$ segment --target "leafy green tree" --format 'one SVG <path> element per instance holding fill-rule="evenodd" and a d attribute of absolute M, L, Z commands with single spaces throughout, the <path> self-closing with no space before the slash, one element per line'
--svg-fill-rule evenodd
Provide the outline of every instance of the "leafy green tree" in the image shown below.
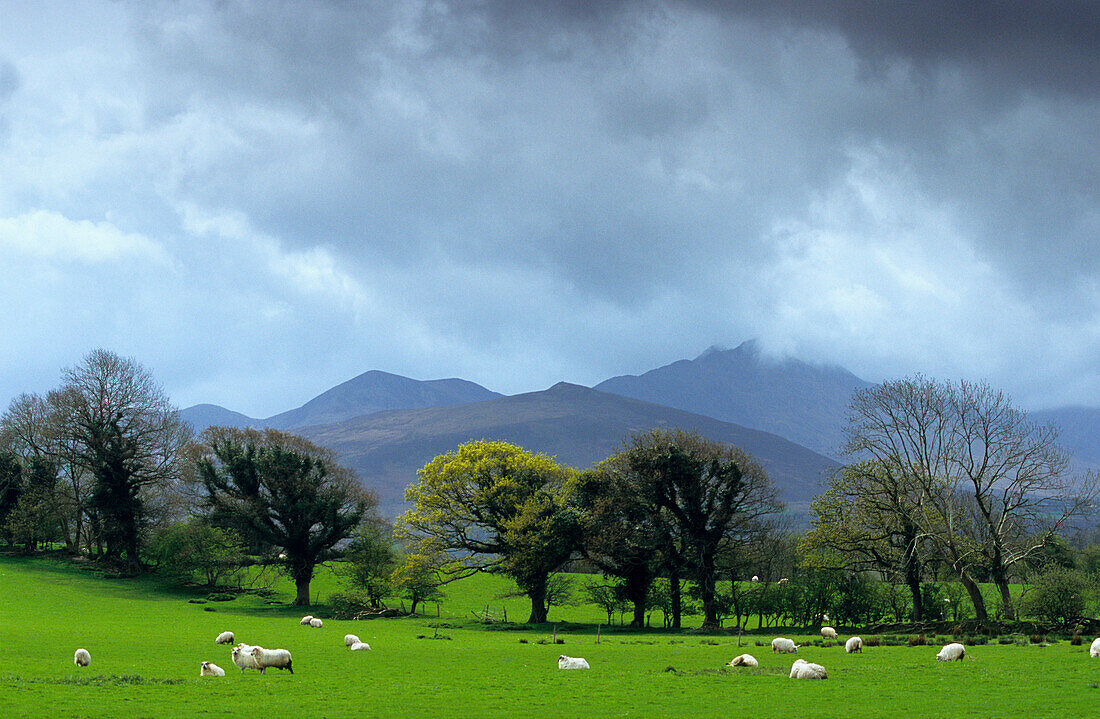
<path fill-rule="evenodd" d="M 17 457 L 9 450 L 0 451 L 0 537 L 8 543 L 12 543 L 12 537 L 10 532 L 6 527 L 9 516 L 16 506 L 23 489 L 22 476 L 22 468 Z"/>
<path fill-rule="evenodd" d="M 399 596 L 407 599 L 411 602 L 410 613 L 415 615 L 417 606 L 423 602 L 438 601 L 445 597 L 441 587 L 445 580 L 442 570 L 446 562 L 446 557 L 443 553 L 431 548 L 430 544 L 422 544 L 417 551 L 406 555 L 393 571 L 390 578 L 390 583 Z"/>
<path fill-rule="evenodd" d="M 365 522 L 356 529 L 347 548 L 344 552 L 344 563 L 339 571 L 349 578 L 352 585 L 364 592 L 371 607 L 381 607 L 383 598 L 391 593 L 391 578 L 398 562 L 398 558 L 391 538 L 391 534 L 381 522 Z"/>
<path fill-rule="evenodd" d="M 668 538 L 678 537 L 692 578 L 697 586 L 703 614 L 703 628 L 715 628 L 719 626 L 716 586 L 719 556 L 732 543 L 747 543 L 750 537 L 761 530 L 763 518 L 782 509 L 776 490 L 759 464 L 740 449 L 709 440 L 696 433 L 655 429 L 632 437 L 623 451 L 628 466 L 641 477 L 644 486 L 651 488 L 657 506 L 668 514 L 673 528 Z"/>
<path fill-rule="evenodd" d="M 632 471 L 628 455 L 620 453 L 599 464 L 593 469 L 580 473 L 570 488 L 570 500 L 579 508 L 581 520 L 581 552 L 606 575 L 621 579 L 620 591 L 633 607 L 632 627 L 643 627 L 650 589 L 664 562 L 663 551 L 668 544 L 670 531 L 652 489 L 637 472 Z"/>
<path fill-rule="evenodd" d="M 216 512 L 236 517 L 262 540 L 283 550 L 287 572 L 296 584 L 295 605 L 309 605 L 309 588 L 316 566 L 336 544 L 349 537 L 369 510 L 377 504 L 375 498 L 360 487 L 352 472 L 340 466 L 331 451 L 319 447 L 300 437 L 272 430 L 258 431 L 212 426 L 204 431 L 197 466 L 209 507 Z"/>
<path fill-rule="evenodd" d="M 531 601 L 530 623 L 546 622 L 546 587 L 550 574 L 567 561 L 575 549 L 579 523 L 577 513 L 564 501 L 564 487 L 572 472 L 543 454 L 534 454 L 507 443 L 481 440 L 461 445 L 456 451 L 438 456 L 418 471 L 418 482 L 406 488 L 406 497 L 414 507 L 403 515 L 397 529 L 400 536 L 429 541 L 434 547 L 452 554 L 454 561 L 445 570 L 451 580 L 481 571 L 502 573 L 513 578 Z"/>
<path fill-rule="evenodd" d="M 1022 614 L 1067 626 L 1084 615 L 1091 589 L 1088 576 L 1078 570 L 1053 564 L 1034 579 L 1020 601 Z"/>
<path fill-rule="evenodd" d="M 244 545 L 232 531 L 211 526 L 201 519 L 192 519 L 186 522 L 174 523 L 161 528 L 150 541 L 149 552 L 161 572 L 185 582 L 192 581 L 196 575 L 200 576 L 205 586 L 212 588 L 223 584 L 241 569 L 248 560 Z"/>

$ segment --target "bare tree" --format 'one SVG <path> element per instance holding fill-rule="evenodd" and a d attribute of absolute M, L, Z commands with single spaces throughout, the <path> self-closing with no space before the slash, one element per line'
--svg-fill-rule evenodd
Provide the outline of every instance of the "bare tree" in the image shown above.
<path fill-rule="evenodd" d="M 1036 425 L 1003 394 L 982 383 L 946 383 L 918 376 L 884 383 L 854 394 L 850 407 L 847 452 L 856 459 L 872 459 L 896 472 L 910 492 L 909 499 L 923 536 L 931 539 L 955 571 L 970 596 L 978 619 L 984 622 L 989 616 L 976 580 L 985 571 L 999 587 L 1005 619 L 1015 616 L 1008 587 L 1013 566 L 1036 553 L 1068 519 L 1082 512 L 1096 497 L 1096 477 L 1091 475 L 1076 483 L 1070 478 L 1068 454 L 1057 443 L 1057 428 Z"/>
<path fill-rule="evenodd" d="M 93 479 L 90 502 L 99 521 L 98 531 L 104 543 L 106 558 L 134 569 L 141 564 L 140 549 L 147 518 L 143 494 L 150 488 L 177 478 L 180 471 L 179 462 L 191 435 L 190 427 L 182 422 L 167 396 L 148 371 L 134 360 L 122 358 L 106 350 L 98 349 L 88 354 L 80 363 L 62 373 L 64 381 L 56 400 L 59 418 L 73 461 L 86 469 Z"/>

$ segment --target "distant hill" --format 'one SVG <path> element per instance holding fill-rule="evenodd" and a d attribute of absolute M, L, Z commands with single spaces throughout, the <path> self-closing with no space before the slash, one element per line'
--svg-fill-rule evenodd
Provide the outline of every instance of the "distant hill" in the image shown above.
<path fill-rule="evenodd" d="M 198 405 L 181 410 L 181 417 L 199 432 L 207 426 L 215 424 L 242 427 L 270 428 L 282 430 L 294 430 L 309 425 L 336 423 L 358 416 L 386 410 L 411 409 L 462 404 L 481 401 L 502 396 L 475 383 L 459 379 L 448 379 L 420 381 L 376 370 L 372 370 L 331 388 L 299 407 L 264 419 L 254 419 L 215 405 Z"/>
<path fill-rule="evenodd" d="M 637 376 L 627 375 L 612 378 L 596 385 L 594 389 L 665 405 L 776 434 L 834 459 L 840 457 L 847 406 L 853 390 L 872 386 L 841 367 L 811 365 L 796 359 L 773 360 L 763 357 L 755 341 L 748 341 L 732 350 L 709 349 L 693 360 L 681 360 Z"/>
<path fill-rule="evenodd" d="M 382 511 L 392 516 L 403 510 L 404 486 L 416 480 L 416 471 L 436 456 L 456 449 L 463 442 L 479 439 L 505 440 L 533 451 L 555 456 L 564 464 L 584 469 L 619 450 L 626 435 L 656 427 L 676 427 L 697 431 L 713 439 L 739 446 L 761 461 L 785 500 L 801 509 L 820 489 L 823 478 L 838 465 L 828 458 L 775 435 L 671 408 L 562 382 L 547 390 L 455 406 L 380 412 L 329 425 L 305 427 L 297 431 L 316 443 L 334 449 L 344 463 L 356 470 L 366 485 L 379 493 Z"/>
<path fill-rule="evenodd" d="M 1061 429 L 1059 441 L 1074 457 L 1083 466 L 1100 470 L 1100 408 L 1094 408 L 1075 406 L 1028 412 L 1030 420 L 1043 424 L 1053 424 Z"/>

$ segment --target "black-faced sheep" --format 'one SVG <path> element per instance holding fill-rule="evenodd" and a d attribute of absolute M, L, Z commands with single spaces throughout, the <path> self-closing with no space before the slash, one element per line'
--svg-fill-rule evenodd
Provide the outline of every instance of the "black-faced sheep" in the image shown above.
<path fill-rule="evenodd" d="M 209 676 L 214 677 L 225 677 L 225 671 L 214 663 L 203 661 L 200 666 L 200 677 L 205 677 Z"/>

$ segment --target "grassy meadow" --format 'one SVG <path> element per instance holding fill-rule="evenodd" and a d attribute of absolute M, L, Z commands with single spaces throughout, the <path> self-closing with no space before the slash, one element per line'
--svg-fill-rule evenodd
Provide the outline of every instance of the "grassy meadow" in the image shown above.
<path fill-rule="evenodd" d="M 841 646 L 803 646 L 796 657 L 823 664 L 830 674 L 826 682 L 788 680 L 793 655 L 774 655 L 766 645 L 775 633 L 738 637 L 727 634 L 603 629 L 597 645 L 595 624 L 606 618 L 595 606 L 553 608 L 561 646 L 548 641 L 554 625 L 500 629 L 473 621 L 471 612 L 485 608 L 519 622 L 528 616 L 525 600 L 495 598 L 508 584 L 497 577 L 476 577 L 448 586 L 439 619 L 433 617 L 350 621 L 330 620 L 322 603 L 309 611 L 326 619 L 320 631 L 298 625 L 302 610 L 287 605 L 294 595 L 289 583 L 278 583 L 274 597 L 247 595 L 228 602 L 191 603 L 204 595 L 182 591 L 153 578 L 109 579 L 62 561 L 0 557 L 0 717 L 151 717 L 248 715 L 267 717 L 649 716 L 856 717 L 1095 717 L 1100 705 L 1100 659 L 1089 660 L 1087 647 L 1060 641 L 1048 646 L 988 644 L 970 647 L 965 662 L 939 663 L 933 657 L 949 636 L 931 640 L 933 647 L 879 646 L 848 656 Z M 291 650 L 296 674 L 270 669 L 266 675 L 236 670 L 228 647 L 213 644 L 223 630 L 233 630 L 238 641 Z M 558 671 L 555 660 L 560 653 L 588 658 L 591 671 Z M 760 669 L 728 669 L 722 665 L 745 650 L 759 658 Z M 331 573 L 322 572 L 312 587 L 320 602 L 340 585 Z M 343 646 L 343 634 L 352 632 L 371 645 L 372 652 L 350 652 Z M 199 678 L 199 662 L 213 661 L 227 671 L 225 678 Z M 78 669 L 72 662 L 73 651 L 82 645 L 91 652 L 92 666 Z M 818 638 L 786 634 L 798 642 Z"/>

